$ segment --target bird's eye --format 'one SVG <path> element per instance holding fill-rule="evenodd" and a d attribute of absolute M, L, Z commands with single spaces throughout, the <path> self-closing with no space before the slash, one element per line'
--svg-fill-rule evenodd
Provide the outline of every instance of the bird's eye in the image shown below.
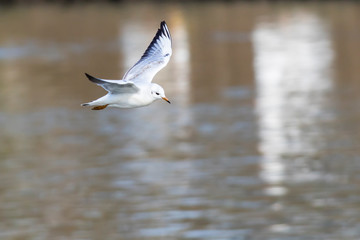
<path fill-rule="evenodd" d="M 156 95 L 159 95 L 158 91 L 157 93 L 156 91 Z"/>

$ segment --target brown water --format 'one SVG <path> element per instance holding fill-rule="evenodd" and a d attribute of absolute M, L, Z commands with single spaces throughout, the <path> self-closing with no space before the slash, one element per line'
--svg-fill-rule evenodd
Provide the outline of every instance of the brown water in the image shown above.
<path fill-rule="evenodd" d="M 136 5 L 40 6 L 28 8 L 21 7 L 0 9 L 0 239 L 49 239 L 53 240 L 72 239 L 167 239 L 298 240 L 302 239 L 351 240 L 360 239 L 360 4 L 336 2 L 311 4 L 269 4 L 233 3 Z M 105 78 L 119 78 L 142 54 L 163 18 L 167 21 L 173 37 L 173 56 L 168 66 L 156 76 L 155 81 L 163 86 L 173 105 L 160 101 L 145 108 L 128 110 L 114 109 L 95 111 L 80 107 L 81 103 L 100 97 L 106 92 L 85 79 L 84 72 Z"/>

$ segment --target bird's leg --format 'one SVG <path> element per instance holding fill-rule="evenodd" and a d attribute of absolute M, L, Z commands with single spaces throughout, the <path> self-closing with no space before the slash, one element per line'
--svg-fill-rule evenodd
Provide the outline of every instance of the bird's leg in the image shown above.
<path fill-rule="evenodd" d="M 93 110 L 102 110 L 106 108 L 109 104 L 105 104 L 107 105 L 96 106 L 91 109 Z"/>

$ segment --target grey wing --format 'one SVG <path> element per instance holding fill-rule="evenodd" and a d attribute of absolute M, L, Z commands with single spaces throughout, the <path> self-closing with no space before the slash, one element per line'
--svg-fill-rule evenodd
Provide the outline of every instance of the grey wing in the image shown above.
<path fill-rule="evenodd" d="M 166 21 L 162 21 L 158 30 L 155 36 L 150 44 L 139 61 L 131 68 L 124 75 L 123 79 L 134 82 L 145 82 L 150 83 L 157 72 L 158 72 L 167 65 L 172 54 L 171 41 L 171 36 L 168 28 L 165 22 Z"/>
<path fill-rule="evenodd" d="M 90 81 L 102 87 L 107 91 L 110 93 L 114 94 L 125 93 L 135 93 L 139 91 L 138 87 L 136 87 L 134 83 L 118 80 L 110 80 L 100 79 L 92 76 L 86 73 L 85 74 Z"/>

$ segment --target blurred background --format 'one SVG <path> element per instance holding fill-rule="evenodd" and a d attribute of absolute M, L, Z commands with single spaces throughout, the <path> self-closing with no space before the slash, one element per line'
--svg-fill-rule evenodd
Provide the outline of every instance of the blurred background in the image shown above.
<path fill-rule="evenodd" d="M 284 240 L 356 240 L 360 239 L 360 4 L 352 1 L 310 2 L 173 2 L 109 3 L 99 2 L 67 4 L 41 4 L 36 1 L 3 1 L 0 14 L 0 240 L 120 239 L 125 240 L 151 239 Z M 113 109 L 94 111 L 79 105 L 104 95 L 106 91 L 86 80 L 84 72 L 103 78 L 118 79 L 138 60 L 154 36 L 161 20 L 166 20 L 173 38 L 173 55 L 168 65 L 153 80 L 163 86 L 172 105 L 160 100 L 147 107 L 127 110 Z"/>

